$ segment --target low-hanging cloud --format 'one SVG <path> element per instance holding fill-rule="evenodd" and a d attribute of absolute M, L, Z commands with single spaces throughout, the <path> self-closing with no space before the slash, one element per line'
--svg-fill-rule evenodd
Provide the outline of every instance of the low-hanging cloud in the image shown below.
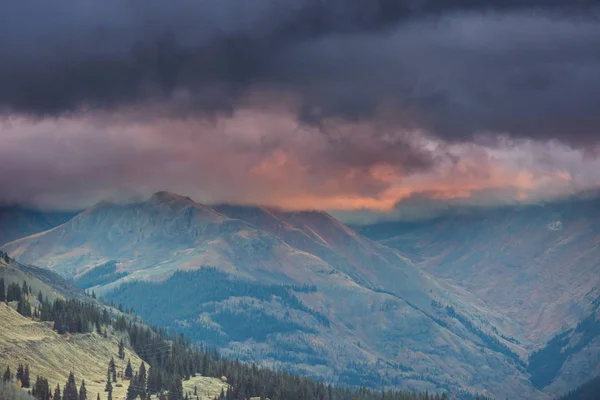
<path fill-rule="evenodd" d="M 0 203 L 15 203 L 47 208 L 73 209 L 87 207 L 101 200 L 129 201 L 142 199 L 159 190 L 168 190 L 184 194 L 204 203 L 233 203 L 275 206 L 292 209 L 321 209 L 349 212 L 337 214 L 349 219 L 363 209 L 398 217 L 405 215 L 395 211 L 397 203 L 417 198 L 415 204 L 438 208 L 446 204 L 472 204 L 489 205 L 513 201 L 534 201 L 592 188 L 599 184 L 597 174 L 600 158 L 557 141 L 537 141 L 529 139 L 479 139 L 470 143 L 453 143 L 441 140 L 419 131 L 384 131 L 367 122 L 327 121 L 318 127 L 299 123 L 290 111 L 245 108 L 211 121 L 199 118 L 132 121 L 121 116 L 91 115 L 38 121 L 27 118 L 13 118 L 2 122 L 3 144 L 0 148 L 0 186 L 8 189 L 1 192 Z"/>
<path fill-rule="evenodd" d="M 492 204 L 508 201 L 532 201 L 597 186 L 600 122 L 600 44 L 599 1 L 526 0 L 522 1 L 346 0 L 237 0 L 100 2 L 63 0 L 50 4 L 10 3 L 0 14 L 0 161 L 0 185 L 5 188 L 0 203 L 20 203 L 53 208 L 80 208 L 106 198 L 125 201 L 165 189 L 186 194 L 206 203 L 226 202 L 349 211 L 368 210 L 401 217 L 397 204 L 430 205 L 429 209 L 455 204 Z"/>

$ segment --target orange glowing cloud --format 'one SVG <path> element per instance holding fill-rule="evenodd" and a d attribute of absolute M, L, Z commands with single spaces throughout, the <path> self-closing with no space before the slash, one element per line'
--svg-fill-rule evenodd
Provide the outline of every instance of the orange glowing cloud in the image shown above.
<path fill-rule="evenodd" d="M 364 210 L 391 212 L 401 200 L 419 196 L 438 201 L 462 199 L 489 202 L 504 198 L 520 201 L 528 201 L 595 186 L 600 160 L 566 146 L 551 142 L 524 141 L 513 143 L 500 140 L 492 142 L 447 143 L 418 131 L 398 132 L 378 123 L 329 121 L 319 127 L 299 124 L 294 113 L 280 110 L 241 109 L 230 115 L 213 120 L 197 119 L 166 119 L 129 123 L 127 119 L 84 117 L 37 121 L 17 119 L 2 122 L 3 144 L 0 151 L 3 167 L 0 173 L 0 185 L 12 188 L 13 202 L 28 202 L 50 207 L 83 207 L 105 198 L 116 199 L 143 197 L 159 190 L 168 190 L 188 195 L 201 202 L 212 203 L 223 202 L 275 206 L 291 209 Z"/>

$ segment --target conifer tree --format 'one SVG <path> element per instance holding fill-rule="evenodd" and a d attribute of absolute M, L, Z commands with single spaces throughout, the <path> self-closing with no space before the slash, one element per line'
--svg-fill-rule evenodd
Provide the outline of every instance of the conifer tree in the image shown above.
<path fill-rule="evenodd" d="M 80 387 L 78 400 L 87 400 L 87 391 L 85 386 L 85 382 L 83 379 Z"/>
<path fill-rule="evenodd" d="M 26 281 L 23 281 L 22 289 L 22 293 L 25 297 L 26 296 L 29 294 L 29 289 L 27 284 Z"/>
<path fill-rule="evenodd" d="M 138 378 L 139 386 L 146 388 L 147 378 L 146 368 L 144 363 L 142 360 L 142 362 L 139 369 L 139 374 Z"/>
<path fill-rule="evenodd" d="M 30 377 L 29 366 L 27 365 L 25 365 L 25 367 L 23 371 L 22 379 L 21 380 L 23 389 L 24 388 L 30 388 Z"/>
<path fill-rule="evenodd" d="M 111 359 L 109 363 L 109 370 L 112 375 L 112 381 L 116 382 L 116 365 L 114 360 L 115 359 L 111 357 Z"/>
<path fill-rule="evenodd" d="M 26 317 L 31 317 L 32 315 L 31 306 L 28 300 L 24 298 L 18 299 L 17 312 L 20 314 Z"/>
<path fill-rule="evenodd" d="M 11 372 L 9 367 L 7 365 L 7 367 L 3 375 L 3 381 L 6 382 L 10 382 L 12 378 Z"/>
<path fill-rule="evenodd" d="M 124 350 L 124 346 L 123 339 L 121 339 L 119 343 L 118 354 L 118 355 L 120 359 L 124 359 L 125 355 Z"/>
<path fill-rule="evenodd" d="M 12 283 L 8 285 L 7 290 L 6 299 L 8 302 L 15 301 L 19 301 L 22 297 L 21 293 L 21 289 L 18 284 L 14 283 Z"/>
<path fill-rule="evenodd" d="M 137 380 L 137 374 L 134 379 L 131 380 L 128 388 L 126 396 L 126 400 L 133 400 L 137 397 L 138 393 Z"/>
<path fill-rule="evenodd" d="M 98 392 L 97 396 L 97 400 L 100 400 L 100 396 Z"/>
<path fill-rule="evenodd" d="M 17 371 L 15 377 L 17 382 L 20 382 L 22 386 L 22 384 L 24 375 L 24 368 L 22 364 L 19 364 L 17 368 Z"/>
<path fill-rule="evenodd" d="M 4 278 L 0 278 L 0 301 L 4 302 L 5 300 L 6 302 L 6 290 Z"/>
<path fill-rule="evenodd" d="M 130 380 L 133 376 L 133 372 L 130 360 L 129 359 L 125 370 L 125 377 L 129 378 Z"/>
<path fill-rule="evenodd" d="M 35 385 L 32 389 L 32 395 L 39 400 L 49 400 L 51 393 L 48 380 L 39 376 L 36 379 Z"/>
<path fill-rule="evenodd" d="M 59 383 L 57 385 L 54 392 L 53 399 L 54 400 L 62 400 L 61 392 Z"/>
<path fill-rule="evenodd" d="M 105 392 L 110 392 L 112 391 L 111 376 L 111 375 L 110 366 L 107 372 L 107 377 L 106 381 Z"/>
<path fill-rule="evenodd" d="M 168 390 L 168 400 L 181 400 L 183 393 L 182 382 L 180 377 L 178 376 L 173 376 L 170 381 L 170 384 Z"/>
<path fill-rule="evenodd" d="M 63 400 L 78 400 L 78 392 L 73 372 L 70 372 L 67 383 L 66 384 L 64 388 L 63 395 Z"/>

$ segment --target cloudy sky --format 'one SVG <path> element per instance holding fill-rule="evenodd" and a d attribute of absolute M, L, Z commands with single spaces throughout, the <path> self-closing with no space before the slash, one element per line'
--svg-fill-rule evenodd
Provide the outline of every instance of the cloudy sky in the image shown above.
<path fill-rule="evenodd" d="M 600 182 L 600 1 L 594 0 L 132 0 L 58 0 L 50 3 L 25 0 L 1 5 L 0 28 L 0 204 L 24 204 L 47 208 L 83 208 L 103 199 L 126 200 L 142 198 L 158 190 L 171 190 L 207 203 L 223 202 L 271 205 L 294 209 L 325 209 L 346 216 L 370 214 L 395 215 L 416 205 L 437 207 L 441 204 L 487 204 L 541 200 L 596 187 Z"/>

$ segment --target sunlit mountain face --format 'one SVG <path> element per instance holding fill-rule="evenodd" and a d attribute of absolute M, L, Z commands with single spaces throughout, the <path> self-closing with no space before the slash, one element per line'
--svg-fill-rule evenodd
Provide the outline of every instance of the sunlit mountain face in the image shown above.
<path fill-rule="evenodd" d="M 50 4 L 7 3 L 0 14 L 0 248 L 20 264 L 44 267 L 109 301 L 133 307 L 147 322 L 188 335 L 193 342 L 218 347 L 228 357 L 293 372 L 338 385 L 447 392 L 457 397 L 546 398 L 566 393 L 600 374 L 598 235 L 600 167 L 600 1 L 306 0 L 282 1 L 244 0 L 201 1 L 87 2 L 66 0 Z"/>

